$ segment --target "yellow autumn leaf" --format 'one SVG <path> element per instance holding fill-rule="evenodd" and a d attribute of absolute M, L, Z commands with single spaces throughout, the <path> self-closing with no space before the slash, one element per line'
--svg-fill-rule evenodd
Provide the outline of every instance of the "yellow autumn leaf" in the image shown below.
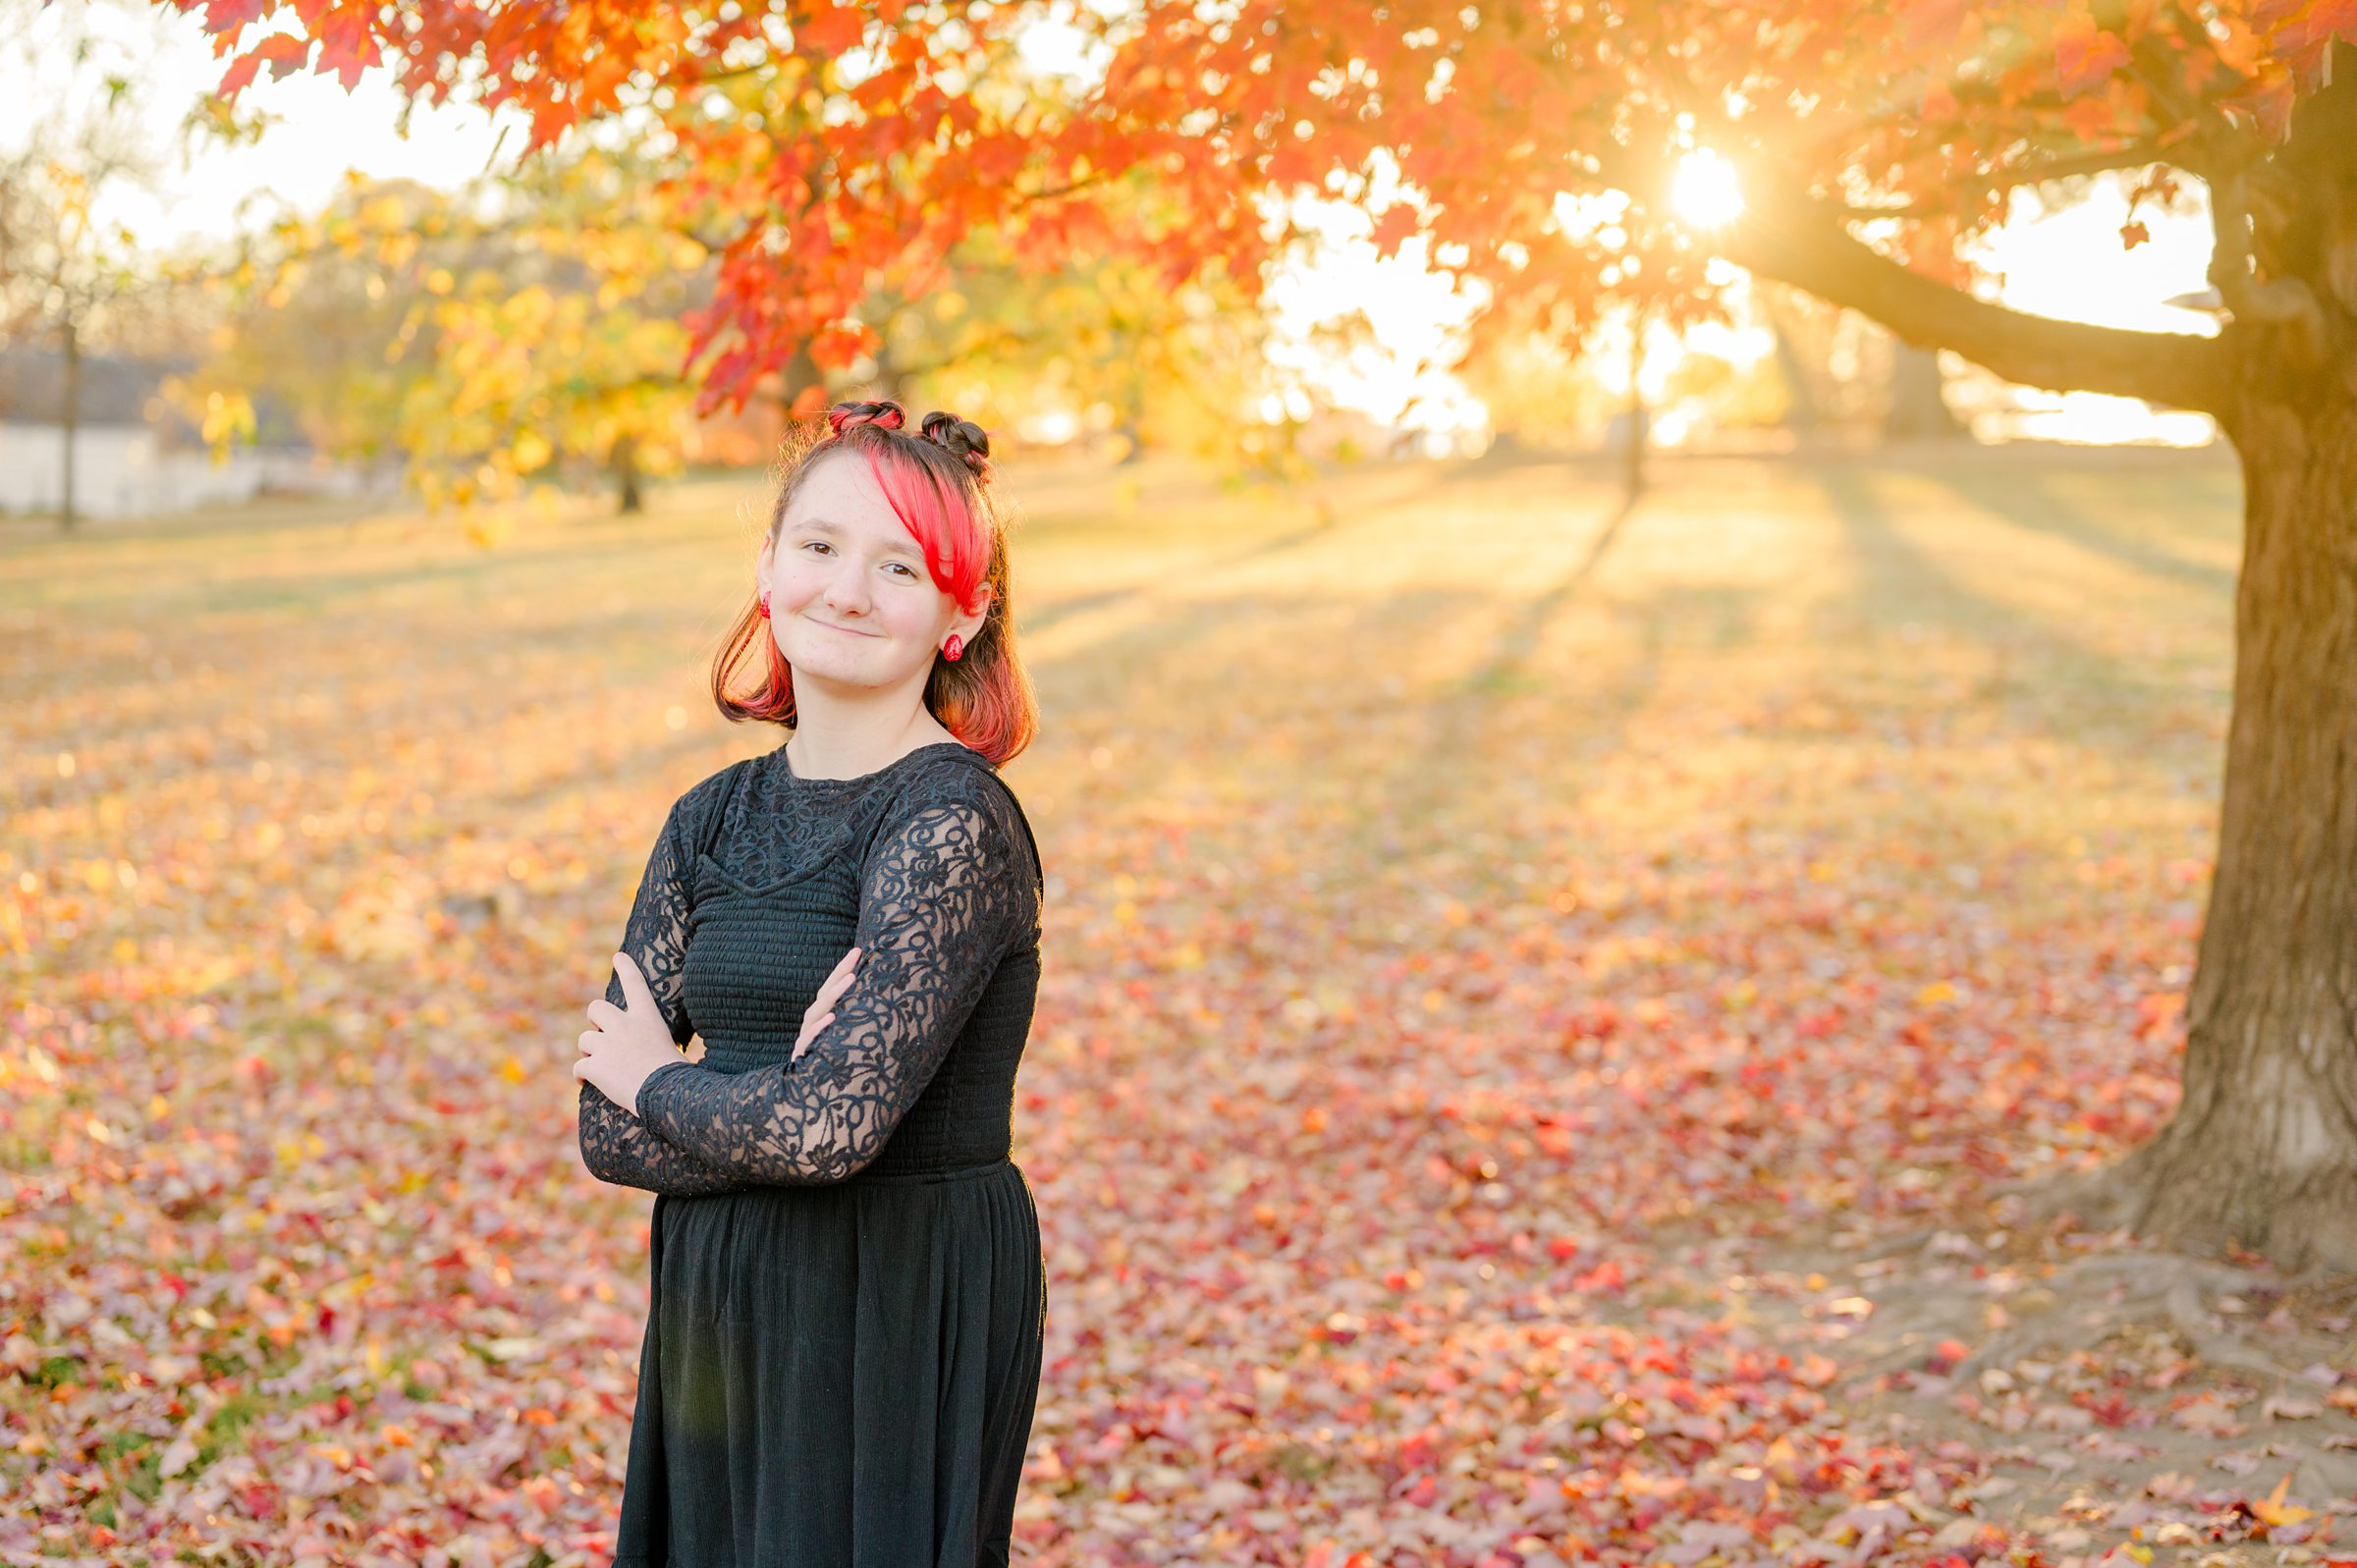
<path fill-rule="evenodd" d="M 2252 1513 L 2264 1523 L 2272 1527 L 2290 1525 L 2314 1517 L 2313 1510 L 2288 1505 L 2285 1500 L 2291 1476 L 2287 1472 L 2268 1498 L 2248 1503 Z"/>

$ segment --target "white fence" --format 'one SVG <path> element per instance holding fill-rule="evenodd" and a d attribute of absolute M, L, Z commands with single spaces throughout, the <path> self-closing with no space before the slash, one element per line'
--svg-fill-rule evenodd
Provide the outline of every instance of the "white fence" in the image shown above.
<path fill-rule="evenodd" d="M 161 448 L 152 429 L 137 425 L 86 424 L 78 429 L 74 445 L 77 511 L 95 517 L 151 514 L 247 500 L 263 491 L 344 496 L 386 492 L 399 484 L 397 476 L 333 462 L 303 449 L 242 448 L 218 464 L 204 449 Z M 0 512 L 55 512 L 63 501 L 64 436 L 58 425 L 0 420 Z"/>

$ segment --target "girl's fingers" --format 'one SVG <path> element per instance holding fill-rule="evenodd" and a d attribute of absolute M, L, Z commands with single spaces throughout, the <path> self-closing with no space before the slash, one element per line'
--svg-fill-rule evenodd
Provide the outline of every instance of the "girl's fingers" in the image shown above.
<path fill-rule="evenodd" d="M 811 1043 L 820 1032 L 833 1021 L 836 1015 L 832 1010 L 806 1022 L 805 1028 L 793 1053 L 793 1058 L 797 1059 L 806 1053 Z"/>

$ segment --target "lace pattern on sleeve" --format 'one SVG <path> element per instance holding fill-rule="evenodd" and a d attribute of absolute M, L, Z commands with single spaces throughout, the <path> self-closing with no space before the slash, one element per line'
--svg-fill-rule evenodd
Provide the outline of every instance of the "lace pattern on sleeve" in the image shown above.
<path fill-rule="evenodd" d="M 687 875 L 691 862 L 685 826 L 713 811 L 710 787 L 700 787 L 676 804 L 650 853 L 621 944 L 641 970 L 675 1043 L 684 1046 L 694 1034 L 682 998 L 689 909 Z M 667 1142 L 633 1113 L 611 1101 L 593 1083 L 580 1084 L 577 1136 L 584 1166 L 600 1180 L 676 1197 L 739 1190 L 753 1183 L 710 1164 Z M 618 972 L 611 972 L 605 1000 L 618 1007 L 627 1004 Z"/>
<path fill-rule="evenodd" d="M 729 1076 L 686 1063 L 660 1067 L 641 1088 L 639 1112 L 664 1138 L 706 1162 L 766 1184 L 812 1185 L 848 1179 L 875 1158 L 931 1079 L 985 990 L 1001 956 L 1037 928 L 1038 887 L 1027 859 L 992 812 L 961 799 L 926 805 L 879 838 L 865 865 L 854 945 L 862 950 L 851 987 L 836 1004 L 836 1016 L 798 1060 Z"/>

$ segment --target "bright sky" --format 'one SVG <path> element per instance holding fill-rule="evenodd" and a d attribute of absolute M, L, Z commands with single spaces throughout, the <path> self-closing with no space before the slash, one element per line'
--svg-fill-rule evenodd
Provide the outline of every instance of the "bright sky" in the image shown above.
<path fill-rule="evenodd" d="M 384 76 L 371 72 L 349 95 L 334 79 L 305 73 L 277 81 L 265 70 L 241 97 L 243 107 L 281 117 L 258 143 L 234 148 L 212 143 L 192 160 L 172 153 L 179 122 L 193 102 L 219 82 L 223 69 L 196 18 L 160 8 L 66 2 L 40 7 L 21 47 L 0 56 L 0 146 L 20 145 L 34 118 L 53 109 L 63 82 L 53 44 L 70 26 L 84 25 L 106 35 L 106 64 L 123 68 L 138 81 L 140 113 L 152 145 L 166 158 L 159 190 L 118 192 L 99 209 L 101 220 L 126 225 L 145 244 L 162 248 L 193 237 L 225 237 L 239 228 L 241 209 L 283 201 L 299 211 L 322 206 L 351 167 L 377 178 L 406 177 L 449 187 L 482 172 L 503 128 L 514 126 L 501 157 L 513 159 L 525 121 L 520 114 L 495 121 L 478 108 L 418 106 L 411 114 L 406 140 L 396 129 L 402 100 Z"/>
<path fill-rule="evenodd" d="M 302 210 L 322 205 L 349 169 L 451 187 L 516 156 L 521 117 L 491 118 L 475 107 L 413 108 L 406 136 L 397 130 L 402 101 L 383 77 L 372 73 L 350 94 L 331 79 L 305 74 L 276 82 L 265 72 L 241 101 L 278 118 L 257 144 L 170 160 L 158 190 L 121 192 L 100 211 L 155 247 L 227 234 L 284 204 Z M 1424 262 L 1420 241 L 1379 262 L 1359 213 L 1328 205 L 1314 217 L 1325 236 L 1324 256 L 1274 281 L 1269 296 L 1283 337 L 1297 345 L 1279 353 L 1337 400 L 1388 422 L 1414 405 L 1414 422 L 1443 431 L 1480 425 L 1482 409 L 1447 373 L 1418 367 L 1443 349 L 1468 306 Z M 2144 212 L 2152 242 L 2124 252 L 2117 238 L 2126 203 L 2113 182 L 2078 208 L 2043 215 L 2032 198 L 1985 249 L 1986 263 L 2002 275 L 2001 301 L 2036 313 L 2144 330 L 2209 331 L 2202 316 L 2164 304 L 2170 296 L 2204 289 L 2209 241 L 2206 219 Z M 140 81 L 139 104 L 157 148 L 169 148 L 186 107 L 218 81 L 221 67 L 195 19 L 160 8 L 67 5 L 40 7 L 23 47 L 0 52 L 0 147 L 21 142 L 34 116 L 54 109 L 61 82 L 50 44 L 71 11 L 108 30 L 114 59 Z M 2211 436 L 2206 415 L 2155 414 L 2134 400 L 2023 394 L 2035 412 L 2017 423 L 2021 433 L 2079 440 L 2199 442 Z M 1319 316 L 1361 306 L 1374 324 L 1382 351 L 1338 361 L 1301 342 Z M 1024 53 L 1041 70 L 1085 71 L 1069 30 L 1049 22 L 1036 30 Z M 1741 363 L 1771 351 L 1765 331 L 1722 332 L 1695 346 Z M 1724 198 L 1724 169 L 1706 171 L 1708 193 Z M 1651 354 L 1649 376 L 1665 370 L 1677 346 Z M 1625 352 L 1598 344 L 1600 364 L 1624 365 Z"/>

